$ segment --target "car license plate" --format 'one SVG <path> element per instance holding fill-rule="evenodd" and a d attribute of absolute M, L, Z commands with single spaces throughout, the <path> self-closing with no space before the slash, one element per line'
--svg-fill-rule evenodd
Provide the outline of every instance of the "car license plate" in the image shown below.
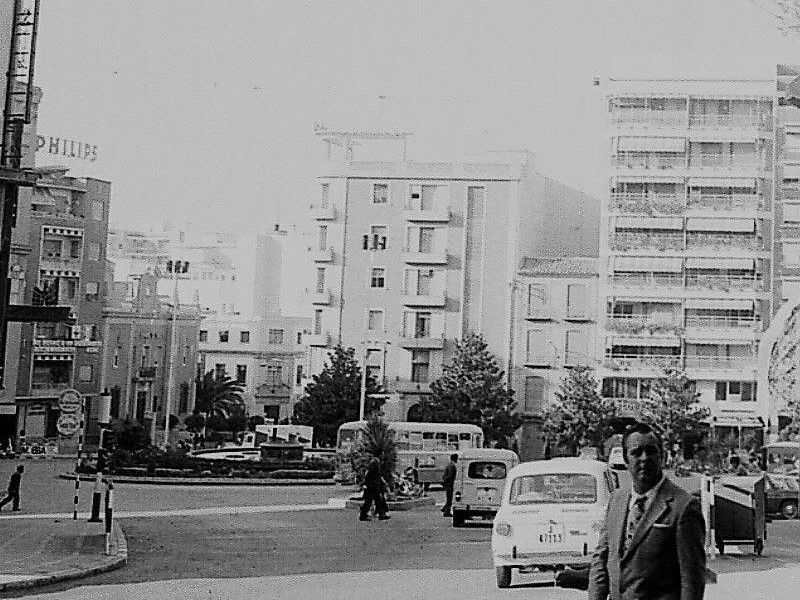
<path fill-rule="evenodd" d="M 478 488 L 477 493 L 477 502 L 493 502 L 495 498 L 496 488 L 488 487 L 483 488 Z"/>
<path fill-rule="evenodd" d="M 538 538 L 540 543 L 545 544 L 560 544 L 564 542 L 563 528 L 563 524 L 551 522 L 547 527 L 540 532 Z"/>

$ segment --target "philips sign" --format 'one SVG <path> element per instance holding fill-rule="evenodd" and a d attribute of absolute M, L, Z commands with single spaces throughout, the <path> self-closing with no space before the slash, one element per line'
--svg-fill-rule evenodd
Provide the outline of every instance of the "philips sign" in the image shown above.
<path fill-rule="evenodd" d="M 92 162 L 96 161 L 98 157 L 98 149 L 97 145 L 78 141 L 70 140 L 65 138 L 38 136 L 37 137 L 37 152 L 45 150 L 50 154 L 85 160 Z"/>

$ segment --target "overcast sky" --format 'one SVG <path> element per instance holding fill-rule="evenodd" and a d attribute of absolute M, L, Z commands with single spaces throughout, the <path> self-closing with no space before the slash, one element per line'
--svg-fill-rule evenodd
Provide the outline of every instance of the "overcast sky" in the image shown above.
<path fill-rule="evenodd" d="M 98 144 L 98 160 L 92 163 L 37 154 L 39 164 L 67 163 L 77 173 L 112 181 L 112 224 L 127 227 L 158 227 L 162 220 L 266 229 L 278 220 L 285 225 L 300 222 L 316 188 L 314 177 L 325 146 L 313 135 L 314 122 L 337 128 L 414 131 L 409 155 L 422 160 L 446 160 L 486 150 L 530 149 L 540 171 L 594 195 L 603 195 L 606 164 L 601 93 L 591 78 L 607 75 L 611 56 L 654 54 L 669 62 L 676 53 L 715 60 L 730 67 L 746 54 L 774 55 L 784 61 L 800 62 L 800 42 L 778 36 L 765 0 L 639 0 L 410 0 L 269 1 L 265 0 L 47 0 L 42 2 L 35 81 L 44 91 L 39 120 L 39 134 Z"/>

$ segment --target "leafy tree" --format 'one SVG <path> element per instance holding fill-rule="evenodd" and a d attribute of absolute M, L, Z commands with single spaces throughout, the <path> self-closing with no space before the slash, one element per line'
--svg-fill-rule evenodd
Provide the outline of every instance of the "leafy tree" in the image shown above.
<path fill-rule="evenodd" d="M 701 406 L 698 401 L 699 396 L 692 381 L 681 370 L 671 367 L 667 367 L 661 376 L 652 381 L 648 400 L 643 401 L 643 420 L 659 428 L 662 434 L 665 447 L 670 447 L 677 442 L 682 444 L 686 435 L 704 426 L 710 415 L 710 410 L 706 407 Z"/>
<path fill-rule="evenodd" d="M 604 441 L 614 433 L 610 423 L 615 416 L 615 408 L 610 400 L 602 398 L 598 393 L 598 383 L 591 368 L 583 365 L 571 369 L 561 382 L 559 390 L 556 394 L 556 400 L 546 407 L 544 417 L 544 431 L 550 443 L 567 449 L 570 454 L 576 455 L 581 447 L 596 447 L 602 455 Z"/>
<path fill-rule="evenodd" d="M 522 422 L 521 417 L 515 413 L 516 403 L 513 397 L 513 390 L 506 389 L 504 372 L 500 369 L 497 358 L 489 350 L 481 334 L 469 333 L 465 338 L 457 342 L 453 358 L 450 363 L 444 366 L 442 375 L 430 385 L 432 395 L 419 401 L 417 416 L 421 421 L 438 422 L 472 423 L 481 427 L 487 442 L 493 442 L 499 447 L 507 447 L 509 439 Z"/>
<path fill-rule="evenodd" d="M 150 446 L 151 441 L 148 432 L 140 423 L 129 420 L 114 420 L 111 425 L 115 442 L 114 444 L 116 448 L 131 452 L 142 450 Z"/>
<path fill-rule="evenodd" d="M 196 392 L 195 413 L 202 413 L 207 416 L 217 415 L 227 419 L 235 410 L 244 408 L 244 403 L 242 398 L 243 388 L 241 384 L 227 376 L 217 379 L 214 370 L 210 370 L 196 381 Z"/>
<path fill-rule="evenodd" d="M 330 353 L 323 369 L 318 375 L 314 375 L 311 382 L 305 387 L 305 396 L 294 406 L 293 423 L 313 426 L 317 443 L 322 446 L 331 446 L 335 443 L 338 427 L 345 422 L 358 420 L 362 372 L 355 358 L 355 350 L 338 345 Z M 379 410 L 383 401 L 370 396 L 381 393 L 381 387 L 371 378 L 367 378 L 365 417 Z"/>
<path fill-rule="evenodd" d="M 195 433 L 202 431 L 205 427 L 206 423 L 206 417 L 202 414 L 197 413 L 184 416 L 184 424 L 188 431 Z"/>
<path fill-rule="evenodd" d="M 379 459 L 381 464 L 381 474 L 390 486 L 393 482 L 393 474 L 396 468 L 397 454 L 393 432 L 389 430 L 388 425 L 380 415 L 372 414 L 367 420 L 363 434 L 355 446 L 353 454 L 353 470 L 358 473 L 364 473 L 371 458 L 375 457 Z"/>

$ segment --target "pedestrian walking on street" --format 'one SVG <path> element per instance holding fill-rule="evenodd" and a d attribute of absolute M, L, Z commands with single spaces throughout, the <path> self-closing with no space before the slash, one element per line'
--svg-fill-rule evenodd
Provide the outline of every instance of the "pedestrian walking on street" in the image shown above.
<path fill-rule="evenodd" d="M 446 496 L 446 502 L 442 509 L 442 512 L 445 517 L 452 517 L 451 513 L 453 494 L 454 485 L 456 477 L 456 465 L 458 458 L 458 454 L 453 453 L 450 457 L 450 461 L 444 470 L 442 482 Z"/>
<path fill-rule="evenodd" d="M 19 493 L 22 473 L 24 472 L 24 465 L 19 465 L 14 473 L 11 475 L 8 486 L 7 495 L 0 503 L 0 510 L 6 504 L 13 501 L 12 506 L 12 511 L 17 511 L 21 510 L 19 506 L 20 500 Z"/>
<path fill-rule="evenodd" d="M 369 462 L 365 473 L 364 482 L 363 503 L 360 510 L 359 521 L 370 521 L 369 511 L 374 501 L 379 520 L 386 520 L 390 518 L 387 514 L 388 508 L 383 493 L 383 480 L 381 476 L 380 465 L 380 460 L 374 456 Z"/>
<path fill-rule="evenodd" d="M 665 477 L 662 470 L 663 444 L 655 430 L 647 424 L 638 423 L 628 429 L 623 439 L 623 452 L 631 479 L 631 489 L 617 489 L 611 497 L 597 547 L 590 567 L 588 595 L 589 600 L 657 599 L 686 600 L 702 600 L 706 581 L 705 526 L 698 500 Z"/>

